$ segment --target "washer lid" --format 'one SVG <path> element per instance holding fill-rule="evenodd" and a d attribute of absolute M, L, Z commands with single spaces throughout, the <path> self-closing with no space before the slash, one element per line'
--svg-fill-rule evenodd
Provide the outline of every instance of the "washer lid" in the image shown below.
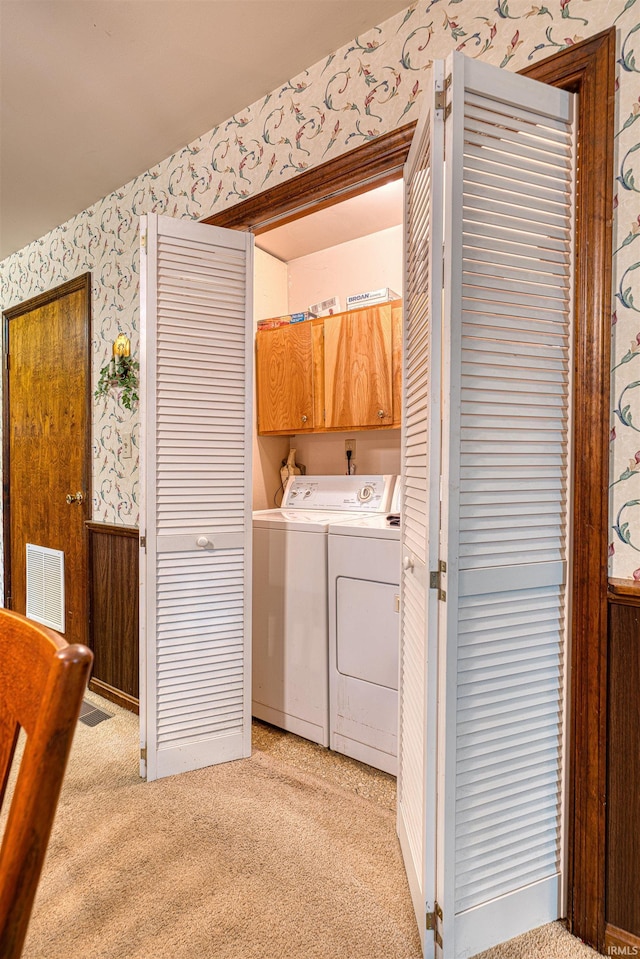
<path fill-rule="evenodd" d="M 350 518 L 357 518 L 359 514 L 354 512 L 350 513 L 332 511 L 291 509 L 258 510 L 253 513 L 253 528 L 262 528 L 280 529 L 292 531 L 315 532 L 326 533 L 330 524 Z"/>
<path fill-rule="evenodd" d="M 329 527 L 329 535 L 343 535 L 400 541 L 400 528 L 396 526 L 390 526 L 386 513 L 367 516 L 359 516 L 355 519 L 345 520 L 344 516 L 339 522 L 333 522 Z"/>

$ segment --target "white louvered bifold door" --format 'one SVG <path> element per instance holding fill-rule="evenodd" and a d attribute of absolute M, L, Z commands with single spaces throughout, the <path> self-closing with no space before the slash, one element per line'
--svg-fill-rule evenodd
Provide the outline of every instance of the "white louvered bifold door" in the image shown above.
<path fill-rule="evenodd" d="M 440 602 L 439 804 L 437 894 L 442 910 L 443 956 L 466 957 L 565 914 L 562 880 L 568 564 L 571 486 L 572 255 L 574 172 L 573 95 L 456 54 L 447 61 L 451 113 L 445 124 L 447 179 L 445 202 L 445 278 L 443 352 L 443 560 L 447 563 L 446 602 Z"/>
<path fill-rule="evenodd" d="M 250 755 L 251 465 L 252 327 L 251 291 L 253 239 L 250 234 L 150 214 L 141 220 L 141 348 L 142 497 L 141 534 L 146 535 L 146 550 L 141 551 L 141 742 L 146 751 L 147 780 Z"/>
<path fill-rule="evenodd" d="M 402 470 L 403 491 L 401 609 L 399 707 L 398 833 L 425 955 L 433 955 L 433 937 L 425 938 L 426 914 L 434 909 L 436 697 L 436 670 L 429 664 L 437 648 L 437 595 L 428 589 L 430 568 L 437 564 L 439 521 L 438 479 L 440 468 L 440 354 L 442 273 L 443 111 L 434 108 L 436 90 L 443 91 L 443 62 L 436 62 L 430 72 L 425 93 L 427 105 L 418 124 L 405 170 L 405 232 L 406 238 L 404 308 Z M 429 484 L 430 473 L 437 478 Z"/>

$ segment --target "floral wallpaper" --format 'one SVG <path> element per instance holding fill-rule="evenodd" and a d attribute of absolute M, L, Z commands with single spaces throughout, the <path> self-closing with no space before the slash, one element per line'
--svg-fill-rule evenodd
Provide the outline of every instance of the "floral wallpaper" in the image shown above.
<path fill-rule="evenodd" d="M 640 2 L 625 0 L 421 0 L 282 85 L 149 170 L 0 264 L 0 302 L 3 310 L 88 270 L 92 273 L 94 378 L 110 353 L 112 342 L 120 329 L 131 336 L 134 356 L 138 349 L 139 307 L 138 227 L 140 214 L 150 211 L 200 219 L 417 118 L 425 73 L 432 58 L 444 58 L 453 48 L 513 71 L 615 24 L 618 31 L 614 275 L 611 504 L 610 559 L 612 576 L 640 579 L 640 241 Z M 139 500 L 137 418 L 111 399 L 95 403 L 93 419 L 93 518 L 99 522 L 137 524 Z M 133 432 L 134 456 L 122 459 L 122 435 Z"/>

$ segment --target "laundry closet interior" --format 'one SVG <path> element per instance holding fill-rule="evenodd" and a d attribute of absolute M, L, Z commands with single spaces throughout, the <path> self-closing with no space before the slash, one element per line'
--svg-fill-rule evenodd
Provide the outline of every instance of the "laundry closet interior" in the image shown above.
<path fill-rule="evenodd" d="M 403 182 L 396 180 L 256 236 L 254 258 L 255 371 L 253 433 L 253 716 L 396 775 L 400 551 L 397 478 L 400 472 L 401 355 L 402 345 Z M 390 290 L 385 302 L 348 310 L 348 298 L 378 290 Z M 293 324 L 281 318 L 306 313 L 315 305 L 311 316 Z M 287 460 L 298 472 L 286 485 Z"/>

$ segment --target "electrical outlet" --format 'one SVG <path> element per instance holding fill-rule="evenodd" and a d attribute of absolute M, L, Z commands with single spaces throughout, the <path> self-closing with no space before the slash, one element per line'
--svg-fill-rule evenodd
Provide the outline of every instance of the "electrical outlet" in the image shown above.
<path fill-rule="evenodd" d="M 124 433 L 122 436 L 122 450 L 121 455 L 122 459 L 132 458 L 132 433 Z"/>
<path fill-rule="evenodd" d="M 353 439 L 346 439 L 345 442 L 345 452 L 352 452 L 352 460 L 355 456 L 356 441 Z"/>

